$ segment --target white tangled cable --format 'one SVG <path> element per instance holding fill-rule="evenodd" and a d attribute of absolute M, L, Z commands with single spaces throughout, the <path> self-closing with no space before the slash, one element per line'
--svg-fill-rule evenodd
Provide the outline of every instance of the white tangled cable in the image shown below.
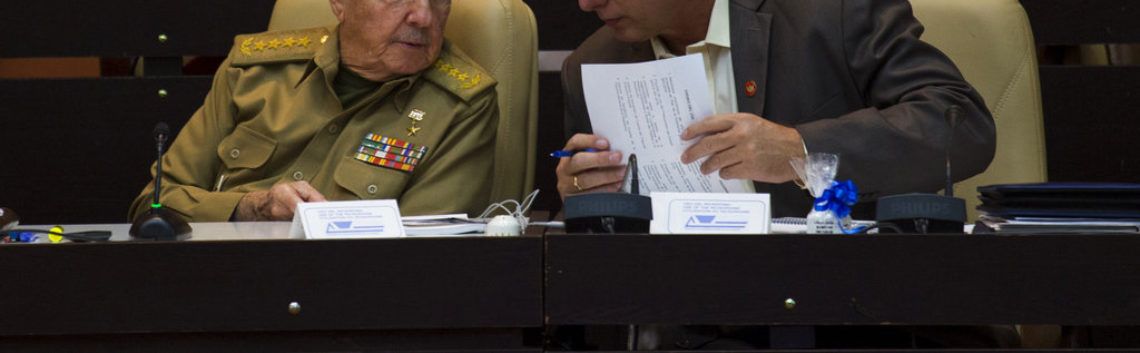
<path fill-rule="evenodd" d="M 527 215 L 538 195 L 540 190 L 536 189 L 525 197 L 521 202 L 511 199 L 491 204 L 476 218 L 481 219 L 485 219 L 499 210 L 507 214 L 498 216 L 488 222 L 486 234 L 492 236 L 515 235 L 523 233 L 529 224 L 529 219 Z M 517 232 L 503 230 L 502 227 L 506 227 L 510 228 L 517 227 Z"/>

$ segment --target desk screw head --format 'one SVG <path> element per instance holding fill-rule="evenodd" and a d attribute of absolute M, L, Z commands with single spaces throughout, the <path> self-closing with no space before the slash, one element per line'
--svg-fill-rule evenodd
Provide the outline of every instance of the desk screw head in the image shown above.
<path fill-rule="evenodd" d="M 297 314 L 298 316 L 301 311 L 301 305 L 297 302 L 290 302 L 288 306 L 288 312 L 292 315 L 296 316 Z"/>
<path fill-rule="evenodd" d="M 159 89 L 157 93 L 160 98 L 166 98 L 168 95 L 168 91 L 164 89 Z"/>
<path fill-rule="evenodd" d="M 788 298 L 784 301 L 784 305 L 787 310 L 793 310 L 796 306 L 796 301 L 792 298 Z"/>
<path fill-rule="evenodd" d="M 164 43 L 168 41 L 169 37 L 165 34 L 159 34 L 157 38 L 160 43 Z"/>

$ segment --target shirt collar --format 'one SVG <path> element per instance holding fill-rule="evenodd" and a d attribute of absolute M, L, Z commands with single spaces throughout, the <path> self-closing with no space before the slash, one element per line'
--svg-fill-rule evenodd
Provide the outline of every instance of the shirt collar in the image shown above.
<path fill-rule="evenodd" d="M 687 51 L 691 54 L 694 50 L 707 45 L 711 45 L 727 49 L 731 49 L 729 13 L 729 0 L 716 0 L 713 6 L 705 39 L 701 41 L 688 46 Z M 671 58 L 676 56 L 669 51 L 663 40 L 654 35 L 650 40 L 654 54 L 657 59 L 662 59 Z"/>

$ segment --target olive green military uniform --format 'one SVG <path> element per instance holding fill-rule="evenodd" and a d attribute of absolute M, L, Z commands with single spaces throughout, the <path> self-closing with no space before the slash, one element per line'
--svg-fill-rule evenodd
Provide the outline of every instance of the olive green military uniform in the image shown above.
<path fill-rule="evenodd" d="M 377 84 L 370 94 L 350 94 L 352 106 L 343 106 L 333 86 L 340 64 L 336 27 L 239 35 L 230 54 L 219 69 L 203 106 L 193 115 L 163 158 L 162 204 L 196 222 L 230 220 L 238 202 L 247 192 L 270 189 L 274 184 L 305 180 L 330 200 L 397 199 L 403 214 L 479 213 L 487 206 L 498 112 L 493 78 L 455 47 L 445 42 L 437 63 L 420 73 Z M 131 218 L 150 207 L 153 182 L 136 198 L 131 211 Z"/>

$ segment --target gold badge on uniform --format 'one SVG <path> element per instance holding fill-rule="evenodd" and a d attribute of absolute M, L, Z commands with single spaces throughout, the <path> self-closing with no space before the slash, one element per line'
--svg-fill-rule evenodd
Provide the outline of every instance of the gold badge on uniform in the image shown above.
<path fill-rule="evenodd" d="M 375 134 L 369 133 L 355 152 L 354 159 L 376 166 L 408 172 L 412 171 L 422 160 L 428 151 L 427 146 L 417 146 L 408 142 Z"/>
<path fill-rule="evenodd" d="M 411 121 L 411 126 L 407 130 L 408 136 L 415 136 L 422 128 L 416 124 L 424 119 L 425 112 L 419 109 L 414 109 L 409 113 L 408 117 Z"/>

